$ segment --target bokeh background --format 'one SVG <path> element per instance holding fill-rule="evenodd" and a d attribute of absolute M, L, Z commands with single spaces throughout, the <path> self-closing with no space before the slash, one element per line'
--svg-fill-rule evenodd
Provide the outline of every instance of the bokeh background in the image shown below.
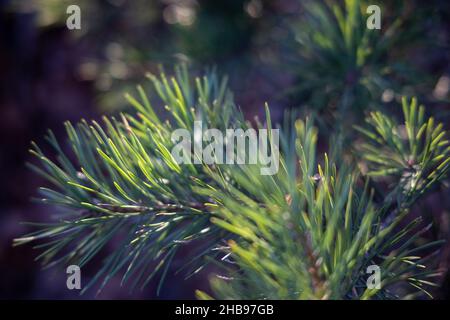
<path fill-rule="evenodd" d="M 29 246 L 12 248 L 12 239 L 31 230 L 20 221 L 46 221 L 52 216 L 52 209 L 30 201 L 38 187 L 45 182 L 26 168 L 25 163 L 30 160 L 28 149 L 31 139 L 43 145 L 45 132 L 50 127 L 59 138 L 64 136 L 62 121 L 94 118 L 128 109 L 123 93 L 133 91 L 136 84 L 145 82 L 145 72 L 156 72 L 162 63 L 169 71 L 172 64 L 186 62 L 194 73 L 215 66 L 220 73 L 228 74 L 237 102 L 249 120 L 256 115 L 263 116 L 263 104 L 269 102 L 275 119 L 280 119 L 285 108 L 304 110 L 321 102 L 319 98 L 306 94 L 301 85 L 305 78 L 302 60 L 303 48 L 299 36 L 303 32 L 311 32 L 303 0 L 91 0 L 0 0 L 0 298 L 51 299 L 80 299 L 77 292 L 67 290 L 65 269 L 58 267 L 43 271 L 34 259 L 38 253 Z M 405 22 L 397 35 L 398 42 L 381 58 L 382 62 L 396 62 L 414 67 L 415 72 L 397 81 L 429 107 L 439 120 L 450 127 L 449 89 L 450 85 L 450 2 L 446 0 L 421 0 L 397 1 L 383 1 L 383 22 L 401 17 Z M 155 296 L 155 282 L 144 291 L 130 293 L 120 286 L 120 278 L 114 279 L 97 298 L 158 298 L 162 299 L 194 298 L 194 289 L 208 290 L 209 272 L 205 272 L 186 281 L 179 275 L 170 274 L 159 297 Z M 450 230 L 450 196 L 448 187 L 432 193 L 413 210 L 435 224 L 426 237 L 430 239 L 448 239 Z M 66 9 L 71 3 L 81 7 L 81 30 L 67 30 L 66 25 Z M 445 271 L 433 293 L 436 298 L 449 298 L 449 274 Z M 446 244 L 433 263 L 447 271 L 450 260 L 450 246 Z M 82 271 L 82 282 L 87 283 L 101 261 L 101 256 Z M 385 87 L 380 103 L 388 105 L 395 97 L 393 89 Z M 94 298 L 96 292 L 92 290 L 82 298 Z M 174 261 L 174 268 L 182 262 Z"/>

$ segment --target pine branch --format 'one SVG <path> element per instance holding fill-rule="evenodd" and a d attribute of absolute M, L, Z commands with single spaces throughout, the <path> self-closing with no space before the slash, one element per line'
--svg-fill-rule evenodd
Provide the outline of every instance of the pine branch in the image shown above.
<path fill-rule="evenodd" d="M 436 183 L 444 178 L 450 166 L 450 150 L 448 134 L 443 128 L 443 124 L 435 125 L 433 117 L 425 119 L 425 106 L 418 106 L 415 98 L 409 103 L 404 97 L 402 103 L 404 119 L 404 124 L 399 123 L 391 117 L 380 112 L 372 112 L 366 122 L 371 126 L 370 130 L 356 126 L 357 130 L 364 134 L 369 140 L 358 147 L 361 155 L 368 167 L 368 175 L 376 178 L 381 177 L 394 177 L 397 185 L 387 199 L 398 203 L 405 202 L 409 205 Z"/>
<path fill-rule="evenodd" d="M 40 189 L 44 202 L 59 209 L 56 223 L 36 224 L 37 231 L 13 242 L 19 244 L 39 241 L 37 248 L 44 250 L 38 258 L 45 265 L 75 263 L 82 267 L 90 261 L 113 239 L 120 241 L 116 249 L 104 258 L 102 267 L 83 292 L 100 282 L 99 290 L 117 273 L 122 273 L 122 283 L 133 289 L 137 287 L 144 288 L 157 274 L 161 272 L 159 290 L 178 249 L 195 240 L 199 245 L 191 260 L 186 262 L 187 277 L 200 271 L 208 261 L 217 263 L 224 268 L 224 274 L 212 282 L 215 296 L 220 298 L 333 299 L 394 298 L 396 292 L 390 290 L 398 284 L 409 284 L 425 292 L 435 271 L 424 268 L 428 256 L 420 257 L 418 253 L 429 250 L 440 243 L 415 244 L 424 231 L 417 219 L 404 226 L 410 205 L 448 173 L 448 152 L 442 127 L 424 119 L 424 109 L 404 103 L 405 136 L 390 117 L 375 112 L 369 120 L 370 129 L 358 128 L 370 139 L 364 144 L 362 156 L 368 163 L 371 176 L 397 174 L 401 186 L 390 193 L 401 201 L 393 208 L 374 202 L 373 191 L 363 184 L 357 167 L 318 154 L 316 145 L 318 133 L 311 120 L 289 122 L 281 136 L 280 167 L 275 175 L 260 175 L 261 164 L 242 165 L 210 164 L 178 164 L 170 152 L 175 143 L 170 137 L 174 128 L 185 128 L 192 132 L 194 121 L 202 120 L 207 127 L 222 130 L 229 128 L 251 128 L 236 107 L 225 80 L 220 81 L 214 73 L 190 82 L 186 67 L 177 67 L 173 78 L 149 76 L 156 93 L 170 114 L 168 121 L 161 121 L 142 87 L 138 87 L 139 100 L 127 94 L 127 100 L 137 109 L 137 115 L 122 114 L 120 121 L 113 118 L 104 118 L 104 124 L 82 121 L 75 126 L 66 123 L 69 145 L 76 160 L 72 162 L 51 132 L 47 139 L 56 152 L 56 160 L 52 161 L 34 144 L 31 152 L 39 159 L 41 165 L 31 167 L 47 179 L 53 187 Z M 382 271 L 381 289 L 368 289 L 365 284 L 367 266 L 378 264 Z M 420 174 L 405 177 L 404 172 L 412 165 L 420 165 Z M 267 107 L 265 128 L 272 129 L 270 114 Z M 198 297 L 211 298 L 200 292 Z M 270 151 L 275 153 L 274 145 L 269 146 Z"/>
<path fill-rule="evenodd" d="M 65 210 L 65 214 L 60 214 L 59 222 L 40 225 L 41 230 L 14 241 L 16 245 L 38 240 L 45 240 L 39 247 L 47 248 L 38 258 L 44 265 L 73 262 L 82 267 L 87 263 L 114 238 L 125 232 L 118 249 L 104 260 L 104 266 L 84 291 L 104 275 L 103 287 L 114 273 L 124 270 L 123 283 L 130 281 L 132 289 L 139 284 L 145 286 L 170 259 L 180 244 L 200 239 L 210 243 L 207 247 L 211 249 L 224 233 L 209 223 L 210 213 L 206 210 L 207 196 L 200 196 L 191 190 L 197 184 L 208 186 L 207 171 L 212 170 L 206 166 L 181 166 L 176 163 L 168 150 L 175 144 L 171 139 L 172 125 L 176 124 L 192 131 L 193 120 L 202 120 L 210 127 L 224 128 L 241 126 L 242 116 L 235 107 L 231 94 L 226 87 L 226 79 L 221 80 L 213 73 L 190 83 L 186 67 L 176 67 L 176 78 L 168 79 L 164 73 L 157 77 L 149 75 L 156 92 L 172 116 L 171 122 L 162 122 L 151 105 L 142 87 L 138 87 L 140 101 L 127 94 L 126 98 L 138 110 L 137 117 L 126 114 L 121 115 L 121 121 L 105 118 L 103 126 L 95 122 L 88 123 L 84 120 L 75 126 L 65 123 L 69 142 L 76 159 L 73 163 L 50 131 L 47 139 L 57 154 L 55 162 L 45 155 L 35 143 L 31 151 L 41 162 L 40 166 L 30 165 L 32 169 L 46 178 L 52 184 L 52 188 L 41 188 L 42 201 Z M 151 266 L 154 260 L 160 261 L 155 270 Z M 199 250 L 204 253 L 208 251 L 203 245 Z M 199 267 L 196 261 L 192 268 L 196 271 Z"/>

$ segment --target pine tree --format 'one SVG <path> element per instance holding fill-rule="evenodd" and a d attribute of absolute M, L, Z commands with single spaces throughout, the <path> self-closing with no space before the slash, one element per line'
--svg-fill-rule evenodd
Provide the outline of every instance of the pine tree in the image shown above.
<path fill-rule="evenodd" d="M 364 126 L 355 127 L 354 131 L 362 141 L 350 150 L 322 154 L 317 151 L 318 130 L 314 126 L 314 118 L 301 119 L 288 114 L 282 127 L 279 171 L 273 175 L 260 175 L 261 165 L 178 164 L 170 152 L 175 143 L 170 139 L 173 129 L 183 128 L 192 132 L 194 121 L 202 120 L 206 129 L 251 128 L 236 105 L 226 80 L 212 72 L 192 80 L 186 66 L 176 66 L 173 77 L 148 75 L 156 94 L 170 116 L 164 121 L 158 115 L 143 87 L 138 86 L 136 98 L 127 94 L 126 98 L 136 110 L 135 114 L 122 113 L 119 118 L 104 117 L 102 124 L 83 120 L 75 125 L 65 123 L 70 150 L 69 155 L 52 132 L 46 137 L 56 156 L 46 156 L 34 142 L 31 151 L 40 162 L 29 166 L 49 181 L 51 188 L 40 188 L 41 200 L 57 210 L 56 222 L 34 224 L 36 231 L 14 241 L 16 245 L 33 242 L 43 252 L 37 257 L 45 266 L 76 264 L 83 268 L 113 239 L 121 239 L 115 250 L 103 259 L 103 264 L 91 282 L 83 288 L 83 293 L 98 282 L 100 290 L 115 274 L 122 273 L 122 283 L 131 289 L 145 287 L 154 276 L 160 277 L 159 291 L 177 252 L 189 243 L 196 242 L 196 251 L 183 267 L 187 277 L 199 272 L 209 263 L 217 263 L 224 270 L 211 283 L 215 298 L 254 299 L 378 299 L 405 298 L 398 289 L 410 284 L 412 296 L 428 292 L 427 288 L 438 273 L 432 266 L 425 267 L 442 242 L 423 243 L 418 241 L 426 230 L 419 219 L 409 219 L 409 211 L 424 193 L 435 188 L 448 172 L 450 164 L 448 133 L 430 117 L 425 117 L 425 108 L 414 99 L 402 101 L 404 121 L 378 111 L 370 113 Z M 367 269 L 375 264 L 381 271 L 379 287 L 367 287 Z M 378 192 L 377 182 L 388 177 L 392 186 L 387 194 Z M 270 112 L 267 106 L 265 123 L 256 120 L 256 128 L 273 128 Z M 198 291 L 198 298 L 211 298 L 208 294 Z M 157 268 L 149 268 L 156 260 Z"/>

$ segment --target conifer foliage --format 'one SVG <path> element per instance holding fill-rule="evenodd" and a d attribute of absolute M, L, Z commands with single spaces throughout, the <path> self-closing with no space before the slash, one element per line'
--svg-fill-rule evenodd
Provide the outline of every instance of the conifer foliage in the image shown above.
<path fill-rule="evenodd" d="M 154 109 L 143 87 L 137 87 L 137 96 L 125 95 L 137 112 L 103 119 L 103 123 L 83 121 L 75 125 L 65 123 L 71 154 L 66 154 L 64 145 L 50 131 L 47 140 L 55 152 L 46 156 L 34 142 L 31 151 L 39 161 L 30 167 L 48 180 L 50 187 L 40 188 L 41 200 L 55 209 L 56 221 L 49 223 L 34 223 L 36 232 L 15 240 L 16 245 L 33 242 L 42 253 L 37 257 L 46 266 L 76 264 L 83 267 L 111 241 L 118 244 L 116 249 L 103 259 L 103 265 L 91 282 L 83 288 L 83 293 L 97 283 L 100 290 L 115 274 L 122 273 L 122 284 L 132 289 L 145 287 L 154 276 L 160 277 L 160 290 L 176 252 L 193 241 L 197 250 L 183 267 L 188 277 L 212 262 L 220 265 L 222 272 L 212 279 L 213 298 L 258 299 L 377 299 L 400 298 L 398 288 L 410 285 L 413 296 L 425 292 L 438 272 L 427 266 L 427 260 L 439 247 L 440 242 L 424 243 L 418 241 L 425 230 L 418 219 L 407 220 L 410 208 L 426 192 L 434 187 L 445 177 L 450 165 L 448 134 L 440 124 L 425 116 L 425 108 L 414 99 L 402 101 L 404 118 L 400 121 L 378 111 L 369 114 L 366 125 L 354 128 L 364 142 L 358 143 L 349 162 L 317 152 L 318 133 L 313 119 L 286 118 L 281 137 L 279 171 L 273 175 L 261 175 L 259 165 L 193 164 L 178 164 L 171 154 L 171 132 L 178 127 L 192 131 L 194 121 L 201 120 L 210 128 L 250 128 L 235 104 L 225 79 L 212 73 L 193 79 L 185 66 L 177 66 L 173 77 L 148 75 L 156 94 L 170 116 L 164 122 Z M 381 199 L 375 200 L 373 184 L 388 176 L 394 187 Z M 382 283 L 376 288 L 366 286 L 367 270 L 372 265 L 380 266 Z M 266 121 L 255 126 L 272 128 L 269 108 L 266 108 Z M 198 291 L 198 298 L 212 298 L 208 294 Z"/>

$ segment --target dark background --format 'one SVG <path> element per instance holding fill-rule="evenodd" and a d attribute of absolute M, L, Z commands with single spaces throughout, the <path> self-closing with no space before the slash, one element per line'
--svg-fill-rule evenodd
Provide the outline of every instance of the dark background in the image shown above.
<path fill-rule="evenodd" d="M 52 0 L 20 1 L 0 0 L 0 298 L 78 298 L 79 293 L 67 290 L 65 269 L 59 267 L 44 271 L 34 259 L 38 253 L 29 246 L 12 248 L 12 239 L 29 231 L 20 221 L 45 221 L 52 215 L 52 209 L 29 201 L 43 181 L 24 166 L 30 159 L 28 149 L 31 139 L 42 145 L 45 132 L 50 127 L 59 138 L 64 136 L 62 121 L 94 118 L 128 108 L 122 94 L 126 91 L 132 92 L 135 84 L 145 82 L 144 73 L 156 70 L 161 63 L 170 71 L 170 66 L 177 62 L 188 61 L 194 71 L 201 71 L 207 66 L 217 66 L 219 72 L 228 74 L 237 102 L 249 119 L 256 115 L 262 115 L 264 102 L 269 102 L 275 119 L 280 119 L 284 108 L 302 108 L 304 103 L 286 92 L 286 88 L 296 85 L 298 71 L 295 67 L 296 55 L 300 49 L 295 44 L 292 27 L 303 16 L 302 0 L 249 1 L 164 0 L 159 1 L 127 0 L 76 1 Z M 431 78 L 430 92 L 436 92 L 439 85 L 440 98 L 424 96 L 425 102 L 448 128 L 450 109 L 448 93 L 450 71 L 449 62 L 450 2 L 445 0 L 407 1 L 414 18 L 413 24 L 419 31 L 408 58 Z M 450 200 L 447 188 L 429 195 L 415 210 L 436 224 L 427 236 L 431 239 L 448 239 L 450 228 L 449 216 Z M 193 298 L 194 289 L 207 289 L 209 272 L 186 281 L 180 276 L 170 275 L 159 298 Z M 154 284 L 144 291 L 131 293 L 120 287 L 118 278 L 111 281 L 98 298 L 156 298 Z M 81 30 L 68 30 L 65 25 L 66 9 L 71 3 L 81 6 Z M 439 298 L 448 298 L 449 279 L 446 272 L 433 293 Z M 450 260 L 449 247 L 447 244 L 433 262 L 446 270 Z M 101 256 L 82 271 L 82 283 L 86 283 L 99 265 Z M 396 8 L 402 1 L 385 1 L 389 8 Z M 82 298 L 93 298 L 96 294 L 93 289 Z M 174 262 L 176 268 L 182 260 Z"/>

